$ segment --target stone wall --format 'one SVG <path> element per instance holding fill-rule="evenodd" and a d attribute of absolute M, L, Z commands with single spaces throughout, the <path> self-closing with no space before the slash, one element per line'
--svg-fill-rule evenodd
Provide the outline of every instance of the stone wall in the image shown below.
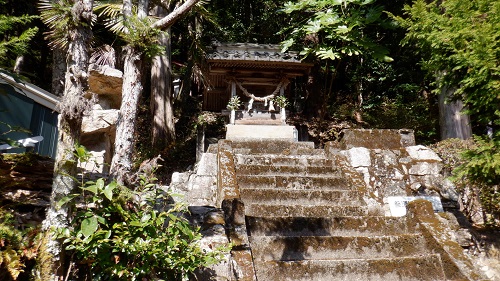
<path fill-rule="evenodd" d="M 93 156 L 90 162 L 80 164 L 80 167 L 90 172 L 100 175 L 108 173 L 112 157 L 115 138 L 116 124 L 121 103 L 122 76 L 122 72 L 116 69 L 107 66 L 89 65 L 90 76 L 89 81 L 89 88 L 90 94 L 95 95 L 97 103 L 93 106 L 93 110 L 86 116 L 84 116 L 82 124 L 82 134 L 81 143 L 91 152 Z"/>
<path fill-rule="evenodd" d="M 439 196 L 445 206 L 456 206 L 459 198 L 454 186 L 442 173 L 443 165 L 441 158 L 429 148 L 421 145 L 414 145 L 413 131 L 407 130 L 346 130 L 341 142 L 342 152 L 347 158 L 351 166 L 361 173 L 368 189 L 369 194 L 380 203 L 385 203 L 386 198 L 390 196 Z"/>

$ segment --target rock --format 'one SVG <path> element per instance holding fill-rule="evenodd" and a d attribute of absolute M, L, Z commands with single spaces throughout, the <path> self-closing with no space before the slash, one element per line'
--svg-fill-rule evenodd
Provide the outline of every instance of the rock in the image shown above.
<path fill-rule="evenodd" d="M 225 220 L 224 215 L 221 211 L 215 211 L 207 213 L 204 217 L 204 224 L 205 226 L 212 225 L 223 225 L 225 224 Z"/>
<path fill-rule="evenodd" d="M 432 162 L 418 162 L 413 164 L 410 168 L 408 173 L 411 175 L 417 175 L 421 176 L 428 175 L 439 175 L 441 170 L 441 165 L 438 165 L 438 163 Z"/>
<path fill-rule="evenodd" d="M 93 110 L 89 116 L 84 116 L 82 123 L 82 133 L 86 134 L 91 133 L 103 132 L 107 132 L 114 129 L 118 119 L 119 110 L 115 109 L 111 109 L 107 110 Z"/>
<path fill-rule="evenodd" d="M 352 167 L 356 168 L 361 167 L 367 167 L 371 166 L 370 150 L 366 148 L 362 147 L 355 147 L 346 151 L 347 155 Z"/>
<path fill-rule="evenodd" d="M 371 149 L 397 149 L 408 146 L 415 145 L 415 141 L 413 131 L 404 129 L 400 130 L 390 130 L 372 129 L 368 130 L 364 129 L 349 129 L 341 131 L 344 133 L 341 142 L 341 149 L 349 149 L 355 147 L 363 147 Z"/>
<path fill-rule="evenodd" d="M 89 91 L 97 95 L 98 102 L 103 109 L 118 109 L 121 103 L 122 81 L 122 72 L 116 69 L 112 68 L 108 66 L 90 65 L 89 68 L 90 75 L 89 80 Z"/>
<path fill-rule="evenodd" d="M 117 95 L 121 96 L 122 86 L 122 78 L 123 74 L 120 70 L 112 68 L 108 66 L 102 66 L 93 64 L 89 66 L 89 71 L 90 75 L 89 80 L 89 87 L 90 91 L 96 94 Z"/>
<path fill-rule="evenodd" d="M 427 161 L 437 161 L 441 162 L 442 160 L 436 153 L 429 148 L 421 145 L 416 145 L 418 146 L 412 146 L 406 147 L 406 151 L 407 151 L 410 157 L 416 160 Z"/>
<path fill-rule="evenodd" d="M 199 175 L 203 175 L 216 176 L 217 174 L 217 155 L 214 153 L 203 153 L 201 159 L 198 164 L 197 173 Z"/>

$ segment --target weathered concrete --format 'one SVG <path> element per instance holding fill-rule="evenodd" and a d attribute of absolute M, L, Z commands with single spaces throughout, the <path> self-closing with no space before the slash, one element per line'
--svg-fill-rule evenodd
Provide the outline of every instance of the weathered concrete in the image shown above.
<path fill-rule="evenodd" d="M 296 128 L 292 126 L 266 125 L 226 125 L 226 139 L 231 140 L 265 139 L 286 140 L 297 141 L 298 136 Z"/>
<path fill-rule="evenodd" d="M 323 151 L 298 142 L 269 140 L 245 141 L 219 141 L 217 152 L 217 184 L 215 205 L 221 206 L 224 213 L 224 233 L 235 246 L 231 252 L 230 261 L 222 272 L 231 272 L 230 280 L 305 280 L 486 280 L 474 266 L 458 243 L 454 241 L 454 231 L 430 208 L 413 208 L 407 217 L 383 217 L 383 199 L 389 195 L 436 195 L 451 194 L 452 186 L 445 193 L 438 184 L 445 181 L 440 177 L 441 161 L 433 152 L 422 146 L 401 146 L 391 149 L 352 147 L 346 150 L 339 150 L 337 145 L 327 143 Z M 214 168 L 207 166 L 199 166 L 197 176 L 214 177 Z M 207 225 L 218 225 L 220 230 L 221 216 L 213 214 L 205 219 Z M 198 178 L 192 175 L 178 178 L 192 188 Z M 215 160 L 212 154 L 206 158 L 205 164 Z M 203 189 L 201 181 L 193 190 Z M 210 184 L 206 184 L 205 189 L 211 190 Z"/>
<path fill-rule="evenodd" d="M 341 149 L 349 149 L 355 147 L 362 147 L 370 149 L 380 148 L 381 149 L 397 149 L 404 147 L 415 145 L 415 141 L 413 131 L 405 129 L 397 130 L 368 129 L 367 129 L 351 129 L 342 131 L 343 135 L 341 142 Z"/>

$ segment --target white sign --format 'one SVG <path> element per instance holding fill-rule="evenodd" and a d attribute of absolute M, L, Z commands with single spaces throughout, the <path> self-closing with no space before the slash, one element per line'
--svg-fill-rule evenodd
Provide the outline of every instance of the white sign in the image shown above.
<path fill-rule="evenodd" d="M 417 199 L 422 199 L 427 200 L 431 202 L 434 210 L 434 212 L 444 212 L 440 198 L 437 196 L 394 196 L 386 198 L 389 205 L 391 216 L 395 216 L 398 217 L 406 215 L 406 205 L 410 202 Z"/>

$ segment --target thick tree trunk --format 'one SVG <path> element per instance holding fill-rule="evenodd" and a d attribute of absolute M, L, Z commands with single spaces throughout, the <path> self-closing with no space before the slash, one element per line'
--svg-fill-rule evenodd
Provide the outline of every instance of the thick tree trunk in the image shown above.
<path fill-rule="evenodd" d="M 463 105 L 462 101 L 458 100 L 451 100 L 452 96 L 455 91 L 454 88 L 445 86 L 441 90 L 439 97 L 439 107 L 441 135 L 441 139 L 456 138 L 463 139 L 467 139 L 471 137 L 472 133 L 469 116 L 463 113 Z"/>
<path fill-rule="evenodd" d="M 88 70 L 89 50 L 92 33 L 90 26 L 93 2 L 88 0 L 78 0 L 72 7 L 74 21 L 80 23 L 79 27 L 69 31 L 69 44 L 66 61 L 67 67 L 62 99 L 59 105 L 60 110 L 59 119 L 59 133 L 58 144 L 55 162 L 54 175 L 51 198 L 51 203 L 47 211 L 47 215 L 43 225 L 44 229 L 59 229 L 68 226 L 68 216 L 70 211 L 66 206 L 58 207 L 58 202 L 64 197 L 74 192 L 77 185 L 75 181 L 77 160 L 73 152 L 75 145 L 79 142 L 82 118 L 84 113 L 88 107 L 89 103 L 84 97 L 88 87 Z M 53 281 L 62 279 L 64 271 L 63 265 L 64 257 L 64 252 L 59 241 L 55 239 L 50 231 L 51 238 L 47 249 L 53 256 Z"/>
<path fill-rule="evenodd" d="M 153 117 L 152 136 L 152 140 L 153 148 L 157 150 L 161 150 L 169 143 L 175 140 L 175 130 L 174 115 L 172 101 L 172 95 L 173 91 L 172 82 L 171 55 L 171 42 L 170 38 L 171 34 L 169 27 L 164 34 L 161 34 L 159 40 L 161 45 L 165 47 L 165 53 L 154 57 L 151 70 L 151 109 Z M 160 7 L 157 16 L 165 16 L 165 13 Z"/>
<path fill-rule="evenodd" d="M 140 51 L 131 46 L 125 47 L 125 56 L 123 77 L 122 98 L 122 103 L 119 114 L 117 124 L 115 146 L 115 154 L 112 161 L 110 169 L 110 174 L 118 183 L 125 184 L 129 181 L 129 177 L 132 169 L 132 160 L 134 144 L 134 137 L 137 114 L 137 108 L 140 95 L 143 89 L 142 78 L 142 63 Z M 152 24 L 151 28 L 163 29 L 167 28 L 177 20 L 195 4 L 200 0 L 188 0 L 171 13 Z M 132 0 L 123 0 L 123 11 L 125 19 L 132 15 Z M 141 10 L 141 15 L 146 15 L 147 0 L 139 0 L 139 6 Z"/>
<path fill-rule="evenodd" d="M 122 95 L 122 101 L 117 123 L 114 154 L 111 165 L 110 170 L 111 177 L 115 179 L 121 184 L 126 184 L 133 165 L 132 160 L 134 145 L 134 138 L 137 116 L 138 101 L 143 89 L 142 78 L 142 61 L 141 56 L 131 45 L 124 48 L 125 57 L 124 64 Z"/>

